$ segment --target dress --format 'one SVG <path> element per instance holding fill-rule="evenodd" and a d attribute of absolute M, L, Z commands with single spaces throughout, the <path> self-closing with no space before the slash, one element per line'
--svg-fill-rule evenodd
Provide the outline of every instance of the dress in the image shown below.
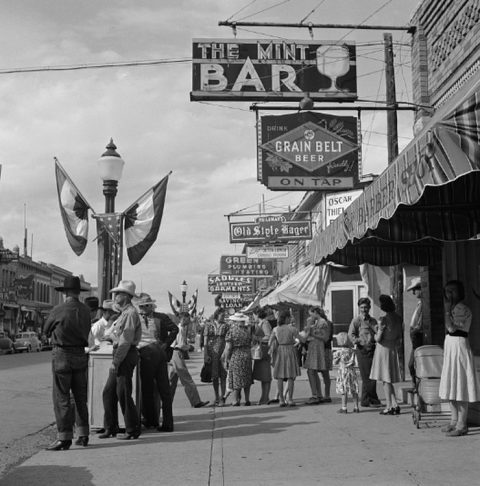
<path fill-rule="evenodd" d="M 369 379 L 389 383 L 397 383 L 402 381 L 400 370 L 397 348 L 402 335 L 402 321 L 399 315 L 394 312 L 389 312 L 380 319 L 380 325 L 386 325 L 382 337 L 381 341 L 377 343 L 374 354 Z"/>
<path fill-rule="evenodd" d="M 355 353 L 353 349 L 345 347 L 346 348 L 341 348 L 335 351 L 333 358 L 333 364 L 338 365 L 338 372 L 336 380 L 336 392 L 343 395 L 348 394 L 353 396 L 357 396 L 359 392 L 358 376 L 355 367 Z"/>
<path fill-rule="evenodd" d="M 289 324 L 274 327 L 269 343 L 273 360 L 273 375 L 275 379 L 294 379 L 301 374 L 296 352 L 294 346 L 295 340 L 298 336 L 298 330 L 293 326 Z M 271 350 L 275 350 L 273 355 Z"/>
<path fill-rule="evenodd" d="M 226 379 L 227 373 L 221 361 L 221 357 L 224 350 L 226 342 L 225 340 L 228 329 L 228 324 L 226 323 L 208 322 L 203 329 L 203 334 L 206 339 L 206 354 L 211 359 L 212 373 L 212 379 L 219 379 L 217 378 Z"/>
<path fill-rule="evenodd" d="M 331 359 L 327 360 L 325 345 L 329 338 L 330 332 L 328 322 L 322 318 L 318 318 L 308 328 L 308 339 L 307 337 L 308 347 L 303 367 L 307 369 L 318 370 L 316 371 L 331 369 Z"/>
<path fill-rule="evenodd" d="M 468 339 L 468 333 L 471 325 L 472 315 L 470 309 L 460 301 L 451 311 L 451 320 L 454 331 L 448 333 L 445 338 L 444 347 L 444 358 L 439 389 L 439 395 L 441 399 L 468 402 L 473 402 L 480 401 L 480 380 L 475 371 L 473 356 Z M 452 335 L 452 332 L 457 335 L 459 331 L 467 334 L 467 336 Z"/>
<path fill-rule="evenodd" d="M 232 390 L 238 390 L 242 388 L 249 387 L 252 383 L 251 345 L 251 331 L 249 327 L 241 326 L 236 323 L 231 325 L 226 335 L 226 342 L 231 344 L 232 349 L 229 363 L 228 384 L 228 388 Z"/>
<path fill-rule="evenodd" d="M 256 326 L 255 335 L 257 342 L 260 341 L 262 358 L 259 360 L 254 360 L 253 371 L 253 379 L 262 382 L 270 382 L 272 379 L 272 374 L 270 361 L 270 357 L 268 353 L 268 344 L 272 329 L 268 320 L 264 319 Z"/>

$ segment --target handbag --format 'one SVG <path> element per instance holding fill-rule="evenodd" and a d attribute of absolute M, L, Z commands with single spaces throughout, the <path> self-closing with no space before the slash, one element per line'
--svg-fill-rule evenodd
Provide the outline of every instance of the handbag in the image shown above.
<path fill-rule="evenodd" d="M 202 383 L 211 383 L 212 381 L 212 367 L 211 363 L 204 363 L 200 373 L 200 379 Z"/>
<path fill-rule="evenodd" d="M 251 356 L 253 360 L 261 360 L 262 358 L 262 353 L 261 346 L 260 344 L 256 344 L 251 347 Z"/>

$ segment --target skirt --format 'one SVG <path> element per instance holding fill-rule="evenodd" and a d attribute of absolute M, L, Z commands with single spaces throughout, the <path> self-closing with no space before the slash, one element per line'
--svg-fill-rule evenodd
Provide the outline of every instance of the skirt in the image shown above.
<path fill-rule="evenodd" d="M 277 350 L 273 367 L 273 375 L 275 379 L 288 379 L 295 378 L 301 374 L 296 352 L 294 346 L 289 344 L 290 345 L 279 345 Z"/>
<path fill-rule="evenodd" d="M 253 361 L 253 380 L 264 382 L 270 382 L 272 379 L 272 374 L 270 361 L 270 357 L 268 353 L 268 344 L 262 342 L 262 359 Z"/>
<path fill-rule="evenodd" d="M 324 342 L 318 339 L 314 339 L 308 342 L 308 347 L 306 355 L 304 362 L 303 367 L 307 369 L 318 370 L 327 370 L 325 347 Z"/>
<path fill-rule="evenodd" d="M 444 348 L 444 359 L 439 389 L 439 395 L 441 399 L 454 401 L 473 402 L 480 401 L 480 381 L 478 376 L 475 371 L 473 356 L 468 339 L 464 337 L 447 335 L 445 339 Z"/>
<path fill-rule="evenodd" d="M 378 343 L 375 349 L 369 378 L 373 380 L 389 383 L 397 383 L 402 381 L 399 364 L 398 355 L 396 348 L 384 346 L 380 343 Z"/>

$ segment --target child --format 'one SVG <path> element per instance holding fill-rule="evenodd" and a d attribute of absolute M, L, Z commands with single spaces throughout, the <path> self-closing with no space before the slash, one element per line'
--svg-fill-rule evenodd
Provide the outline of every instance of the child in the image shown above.
<path fill-rule="evenodd" d="M 347 413 L 347 402 L 348 394 L 350 393 L 354 402 L 353 413 L 359 413 L 359 392 L 358 377 L 355 368 L 355 355 L 346 332 L 341 332 L 336 336 L 337 344 L 341 349 L 336 350 L 333 357 L 333 364 L 338 366 L 338 373 L 336 381 L 336 392 L 342 395 L 342 406 L 337 413 Z"/>

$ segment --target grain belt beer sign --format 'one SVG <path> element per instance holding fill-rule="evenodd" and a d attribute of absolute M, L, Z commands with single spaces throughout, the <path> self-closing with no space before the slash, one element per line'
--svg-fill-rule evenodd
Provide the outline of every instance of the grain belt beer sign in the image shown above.
<path fill-rule="evenodd" d="M 358 122 L 357 117 L 345 116 L 334 116 L 320 113 L 304 112 L 303 113 L 274 116 L 262 116 L 257 129 L 257 164 L 258 170 L 257 179 L 271 190 L 302 191 L 336 191 L 354 188 L 358 181 L 359 167 Z"/>
<path fill-rule="evenodd" d="M 307 93 L 312 100 L 324 101 L 329 100 L 352 101 L 357 98 L 356 69 L 356 57 L 355 44 L 350 42 L 337 43 L 328 41 L 284 40 L 278 39 L 193 39 L 193 64 L 191 100 L 230 101 L 300 101 Z"/>
<path fill-rule="evenodd" d="M 288 246 L 271 246 L 247 246 L 246 251 L 247 257 L 252 258 L 266 258 L 279 259 L 288 258 L 289 252 Z"/>
<path fill-rule="evenodd" d="M 208 292 L 216 294 L 232 293 L 243 294 L 249 294 L 254 292 L 254 282 L 252 277 L 246 276 L 239 276 L 224 274 L 210 274 L 208 277 Z"/>
<path fill-rule="evenodd" d="M 266 260 L 258 258 L 249 258 L 243 255 L 222 255 L 220 261 L 220 274 L 227 275 L 247 276 L 256 277 L 265 277 L 274 275 L 274 262 L 271 260 Z"/>
<path fill-rule="evenodd" d="M 312 227 L 311 220 L 305 220 L 293 221 L 289 220 L 284 216 L 259 218 L 254 222 L 230 222 L 230 243 L 264 244 L 273 243 L 284 243 L 305 240 L 310 240 L 312 237 Z"/>

